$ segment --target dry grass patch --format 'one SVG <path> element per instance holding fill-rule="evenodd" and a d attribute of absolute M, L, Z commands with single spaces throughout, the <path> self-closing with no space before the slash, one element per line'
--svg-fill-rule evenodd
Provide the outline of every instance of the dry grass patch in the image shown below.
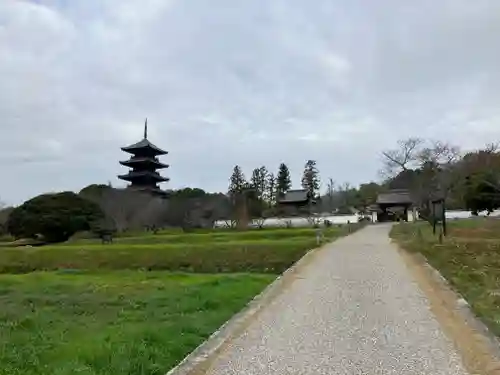
<path fill-rule="evenodd" d="M 437 238 L 433 236 L 431 227 L 426 223 L 419 223 L 415 224 L 407 223 L 395 226 L 391 234 L 406 250 L 423 253 L 432 266 L 440 271 L 443 275 L 468 301 L 475 312 L 492 330 L 495 334 L 500 335 L 500 239 L 496 240 L 491 238 L 492 234 L 500 228 L 500 221 L 493 219 L 478 219 L 477 223 L 472 220 L 450 222 L 450 234 L 440 245 Z M 460 229 L 467 229 L 476 234 L 468 240 Z M 461 234 L 458 239 L 453 237 L 457 233 Z M 479 223 L 485 226 L 480 228 Z"/>

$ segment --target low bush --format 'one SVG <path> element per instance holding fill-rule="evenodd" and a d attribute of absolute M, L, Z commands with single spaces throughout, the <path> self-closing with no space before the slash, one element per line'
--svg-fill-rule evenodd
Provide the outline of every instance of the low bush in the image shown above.
<path fill-rule="evenodd" d="M 39 270 L 78 269 L 92 270 L 103 269 L 129 269 L 168 270 L 206 273 L 229 272 L 240 272 L 281 273 L 304 255 L 310 249 L 316 246 L 315 239 L 305 239 L 275 241 L 229 242 L 202 244 L 138 244 L 134 245 L 128 244 L 78 246 L 74 245 L 25 248 L 6 248 L 0 249 L 0 273 L 24 273 Z"/>
<path fill-rule="evenodd" d="M 99 207 L 94 203 L 86 200 L 71 192 L 61 192 L 63 193 L 44 194 L 40 195 L 25 202 L 10 213 L 7 223 L 7 228 L 10 234 L 17 238 L 35 238 L 39 235 L 43 236 L 45 241 L 54 243 L 67 241 L 72 235 L 79 231 L 89 230 L 91 223 L 102 218 L 103 214 Z"/>

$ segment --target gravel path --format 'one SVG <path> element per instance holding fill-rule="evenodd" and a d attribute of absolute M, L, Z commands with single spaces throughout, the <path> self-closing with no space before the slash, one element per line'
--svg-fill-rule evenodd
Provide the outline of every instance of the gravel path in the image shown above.
<path fill-rule="evenodd" d="M 388 237 L 390 225 L 374 225 L 328 245 L 302 270 L 298 279 L 258 315 L 241 336 L 234 340 L 215 361 L 207 374 L 214 375 L 244 374 L 249 375 L 313 375 L 360 374 L 465 375 L 465 371 L 458 355 L 430 311 L 425 297 L 410 275 Z"/>

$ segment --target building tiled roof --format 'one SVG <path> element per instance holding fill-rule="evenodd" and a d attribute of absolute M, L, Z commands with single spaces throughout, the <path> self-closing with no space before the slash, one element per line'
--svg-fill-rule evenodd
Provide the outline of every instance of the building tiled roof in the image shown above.
<path fill-rule="evenodd" d="M 386 193 L 382 193 L 378 195 L 376 203 L 379 204 L 412 204 L 413 200 L 409 191 L 404 189 L 393 189 Z"/>
<path fill-rule="evenodd" d="M 296 190 L 290 190 L 286 192 L 284 197 L 280 199 L 279 200 L 280 203 L 287 203 L 302 202 L 306 202 L 308 199 L 308 194 L 307 190 L 303 189 L 300 189 Z"/>
<path fill-rule="evenodd" d="M 124 161 L 120 161 L 120 165 L 121 164 L 125 166 L 129 166 L 141 164 L 154 164 L 156 169 L 166 168 L 170 167 L 168 166 L 170 165 L 161 163 L 157 158 L 141 157 L 132 157 L 128 160 Z"/>
<path fill-rule="evenodd" d="M 124 175 L 120 175 L 117 177 L 123 180 L 130 181 L 135 180 L 142 177 L 146 177 L 151 179 L 154 180 L 163 182 L 165 181 L 169 181 L 169 178 L 162 177 L 159 173 L 155 172 L 145 171 L 130 171 L 130 172 Z"/>
<path fill-rule="evenodd" d="M 144 149 L 148 149 L 153 150 L 155 154 L 159 155 L 163 155 L 168 153 L 168 152 L 161 149 L 149 141 L 149 140 L 145 138 L 141 140 L 141 141 L 129 146 L 123 147 L 121 149 L 126 152 L 133 153 L 137 150 Z"/>

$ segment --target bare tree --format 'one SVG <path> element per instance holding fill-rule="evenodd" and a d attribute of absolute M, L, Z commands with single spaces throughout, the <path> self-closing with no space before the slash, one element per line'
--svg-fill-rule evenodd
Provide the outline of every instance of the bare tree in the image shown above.
<path fill-rule="evenodd" d="M 415 180 L 415 186 L 412 186 L 413 194 L 418 199 L 420 207 L 430 207 L 430 200 L 437 198 L 447 199 L 451 191 L 461 179 L 461 175 L 458 171 L 457 164 L 461 157 L 461 153 L 459 147 L 446 142 L 435 140 L 430 140 L 425 147 L 421 148 L 418 154 L 418 164 L 417 177 Z"/>
<path fill-rule="evenodd" d="M 233 197 L 227 195 L 221 194 L 214 198 L 213 209 L 213 217 L 214 221 L 224 221 L 226 228 L 235 228 L 237 223 L 236 216 L 236 211 L 234 205 L 234 201 Z"/>
<path fill-rule="evenodd" d="M 14 207 L 7 207 L 6 204 L 0 201 L 0 235 L 6 234 L 7 232 L 7 222 L 10 214 L 14 209 Z"/>
<path fill-rule="evenodd" d="M 389 150 L 382 152 L 384 167 L 383 172 L 388 175 L 393 175 L 399 172 L 409 170 L 414 163 L 418 161 L 421 148 L 424 142 L 421 138 L 416 138 L 412 137 L 405 140 L 398 141 L 398 149 Z"/>
<path fill-rule="evenodd" d="M 351 194 L 352 188 L 353 188 L 349 182 L 344 182 L 344 183 L 340 185 L 339 184 L 337 189 L 340 195 L 340 205 L 344 208 L 349 207 L 351 204 Z"/>
<path fill-rule="evenodd" d="M 162 209 L 159 198 L 153 198 L 150 194 L 142 193 L 128 189 L 118 189 L 111 188 L 102 190 L 100 194 L 87 198 L 96 202 L 101 208 L 107 217 L 112 219 L 116 230 L 121 231 L 134 228 L 136 229 L 159 224 L 155 221 L 160 217 L 159 213 Z"/>
<path fill-rule="evenodd" d="M 154 231 L 155 231 L 164 223 L 168 213 L 168 200 L 163 199 L 159 197 L 151 196 L 143 196 L 139 198 L 145 204 L 141 208 L 137 210 L 135 217 L 130 221 L 129 225 L 136 227 L 145 227 Z"/>
<path fill-rule="evenodd" d="M 492 154 L 498 152 L 498 151 L 500 147 L 500 142 L 489 142 L 491 143 L 487 143 L 484 149 L 485 152 L 488 153 Z"/>
<path fill-rule="evenodd" d="M 334 198 L 335 188 L 335 184 L 334 180 L 330 177 L 328 180 L 327 189 L 328 203 L 329 203 L 328 207 L 328 211 L 331 212 L 333 212 L 334 208 Z"/>
<path fill-rule="evenodd" d="M 461 157 L 461 153 L 459 147 L 442 141 L 434 140 L 430 141 L 430 145 L 421 149 L 416 156 L 419 162 L 420 166 L 426 163 L 431 163 L 442 168 L 450 165 L 458 161 Z"/>
<path fill-rule="evenodd" d="M 321 221 L 321 216 L 311 212 L 306 218 L 309 224 L 313 227 L 317 227 L 320 225 Z"/>

